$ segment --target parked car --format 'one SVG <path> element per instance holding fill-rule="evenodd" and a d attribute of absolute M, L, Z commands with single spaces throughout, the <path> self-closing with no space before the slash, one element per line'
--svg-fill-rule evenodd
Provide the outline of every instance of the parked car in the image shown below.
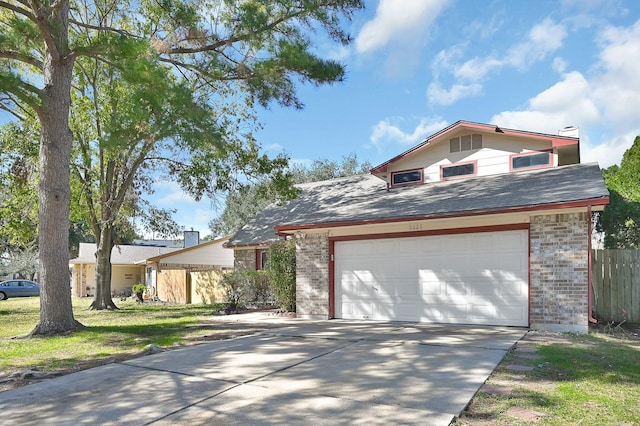
<path fill-rule="evenodd" d="M 14 279 L 0 282 L 0 300 L 4 300 L 10 297 L 40 296 L 40 285 L 30 280 L 18 279 Z"/>

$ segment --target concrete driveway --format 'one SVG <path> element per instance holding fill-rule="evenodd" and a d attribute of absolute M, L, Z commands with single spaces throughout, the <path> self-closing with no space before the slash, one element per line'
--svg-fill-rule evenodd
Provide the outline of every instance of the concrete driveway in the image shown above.
<path fill-rule="evenodd" d="M 121 363 L 110 364 L 9 391 L 0 394 L 0 424 L 190 424 L 419 424 L 448 425 L 464 408 L 506 353 L 527 331 L 520 328 L 365 322 L 331 321 L 306 321 L 293 319 L 283 322 L 283 327 L 254 335 L 164 352 Z"/>

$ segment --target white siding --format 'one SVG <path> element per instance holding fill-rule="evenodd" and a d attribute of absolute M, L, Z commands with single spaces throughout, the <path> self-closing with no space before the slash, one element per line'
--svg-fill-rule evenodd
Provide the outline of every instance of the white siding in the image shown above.
<path fill-rule="evenodd" d="M 392 172 L 424 168 L 425 183 L 440 181 L 440 166 L 469 161 L 477 161 L 477 176 L 506 173 L 510 172 L 510 155 L 515 154 L 536 151 L 548 150 L 552 148 L 550 143 L 520 138 L 514 138 L 489 134 L 483 134 L 483 149 L 449 153 L 449 138 L 438 142 L 414 154 L 410 155 L 392 164 L 389 169 L 389 178 Z M 557 157 L 554 153 L 553 166 L 557 165 Z"/>
<path fill-rule="evenodd" d="M 234 251 L 223 247 L 224 240 L 214 244 L 209 244 L 205 243 L 183 252 L 163 257 L 159 262 L 163 264 L 177 264 L 200 265 L 206 265 L 230 267 L 234 267 Z"/>

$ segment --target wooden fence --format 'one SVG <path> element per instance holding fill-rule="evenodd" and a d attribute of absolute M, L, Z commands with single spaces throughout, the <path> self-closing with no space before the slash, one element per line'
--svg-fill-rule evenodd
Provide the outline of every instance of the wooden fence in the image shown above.
<path fill-rule="evenodd" d="M 640 323 L 640 250 L 608 249 L 604 250 L 593 250 L 592 267 L 592 279 L 594 302 L 594 317 L 601 322 L 622 321 Z"/>

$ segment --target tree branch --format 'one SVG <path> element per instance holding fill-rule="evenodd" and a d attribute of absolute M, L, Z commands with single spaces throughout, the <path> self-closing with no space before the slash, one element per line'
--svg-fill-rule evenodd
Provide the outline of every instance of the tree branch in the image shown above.
<path fill-rule="evenodd" d="M 214 43 L 194 48 L 174 48 L 165 53 L 172 54 L 178 54 L 199 53 L 216 50 L 226 45 L 230 45 L 237 42 L 245 40 L 254 35 L 269 31 L 273 29 L 280 24 L 303 14 L 305 10 L 301 9 L 296 12 L 284 15 L 252 33 L 243 34 L 220 40 Z"/>
<path fill-rule="evenodd" d="M 6 2 L 4 1 L 0 1 L 0 8 L 4 8 L 12 11 L 23 16 L 24 16 L 32 21 L 37 23 L 37 21 L 36 16 L 27 9 L 21 8 L 11 3 Z"/>
<path fill-rule="evenodd" d="M 42 62 L 30 56 L 22 54 L 16 51 L 12 51 L 8 50 L 0 49 L 0 58 L 11 59 L 9 60 L 14 60 L 34 66 L 40 70 L 43 70 L 43 66 L 44 66 Z"/>
<path fill-rule="evenodd" d="M 125 30 L 120 29 L 108 26 L 97 25 L 93 25 L 86 23 L 70 18 L 68 23 L 76 25 L 82 28 L 87 29 L 99 31 L 112 32 L 116 34 L 132 37 L 139 38 L 139 37 Z"/>

